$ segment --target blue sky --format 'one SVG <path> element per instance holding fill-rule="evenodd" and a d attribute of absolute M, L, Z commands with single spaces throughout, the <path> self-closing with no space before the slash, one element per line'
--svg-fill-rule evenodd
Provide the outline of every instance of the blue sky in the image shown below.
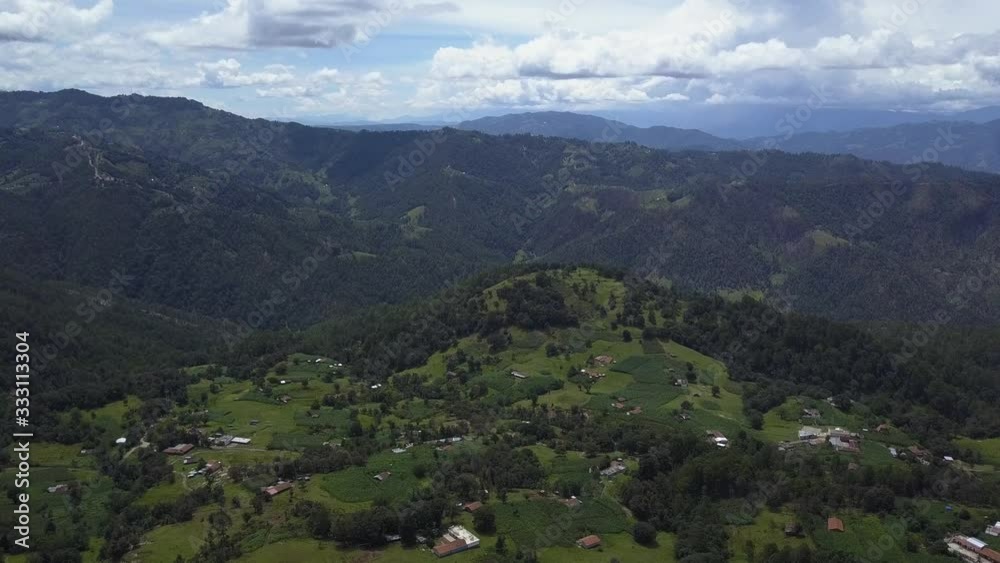
<path fill-rule="evenodd" d="M 75 87 L 101 94 L 137 93 L 190 97 L 246 116 L 390 120 L 395 118 L 452 119 L 489 113 L 536 110 L 613 111 L 698 105 L 803 103 L 817 87 L 830 94 L 832 105 L 901 110 L 948 111 L 1000 104 L 1000 4 L 992 0 L 622 0 L 241 0 L 148 2 L 141 0 L 0 0 L 0 89 L 50 90 Z"/>

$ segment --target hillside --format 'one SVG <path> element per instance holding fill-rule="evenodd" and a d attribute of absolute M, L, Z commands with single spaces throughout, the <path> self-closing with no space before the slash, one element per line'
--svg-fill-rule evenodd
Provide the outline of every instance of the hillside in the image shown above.
<path fill-rule="evenodd" d="M 5 122 L 34 129 L 2 132 L 0 209 L 4 264 L 37 277 L 99 287 L 115 267 L 137 277 L 127 296 L 259 327 L 300 326 L 372 304 L 402 302 L 482 270 L 516 261 L 604 263 L 700 290 L 760 294 L 804 312 L 851 320 L 927 320 L 946 312 L 949 322 L 994 322 L 1000 312 L 1000 290 L 996 284 L 999 202 L 995 177 L 930 164 L 920 169 L 876 165 L 851 157 L 810 154 L 658 151 L 631 144 L 592 145 L 571 140 L 524 135 L 500 137 L 467 131 L 359 133 L 243 119 L 187 100 L 152 98 L 104 98 L 71 91 L 52 94 L 0 94 Z M 105 117 L 113 124 L 100 135 L 87 135 Z M 121 103 L 131 108 L 114 121 Z"/>
<path fill-rule="evenodd" d="M 864 562 L 872 539 L 890 532 L 903 519 L 916 518 L 905 541 L 883 548 L 881 560 L 896 563 L 942 563 L 940 540 L 955 531 L 977 535 L 1000 501 L 992 441 L 964 437 L 955 412 L 936 411 L 966 403 L 996 435 L 997 377 L 970 395 L 971 380 L 950 380 L 951 367 L 924 372 L 937 353 L 927 348 L 907 373 L 892 373 L 878 360 L 893 347 L 851 327 L 772 311 L 750 299 L 735 301 L 685 294 L 609 271 L 589 268 L 557 269 L 523 266 L 476 277 L 430 299 L 333 321 L 249 365 L 217 364 L 186 369 L 187 380 L 172 381 L 170 401 L 134 397 L 78 413 L 78 432 L 33 445 L 43 461 L 31 486 L 50 502 L 39 521 L 61 532 L 47 535 L 41 547 L 47 554 L 86 545 L 85 557 L 106 560 L 358 561 L 436 561 L 431 549 L 450 526 L 462 525 L 481 541 L 474 550 L 450 556 L 449 561 L 601 562 L 754 561 L 762 552 L 791 561 Z M 740 351 L 729 347 L 756 319 L 773 314 L 777 320 Z M 822 427 L 823 439 L 812 446 L 798 442 L 800 429 Z M 189 442 L 192 463 L 160 451 Z M 573 544 L 587 535 L 599 535 L 602 546 L 585 552 Z M 74 493 L 46 497 L 43 488 L 68 481 Z M 826 530 L 831 514 L 847 523 L 843 535 Z M 926 456 L 890 454 L 912 446 L 929 448 Z M 219 445 L 225 436 L 246 438 L 250 443 Z M 119 432 L 130 437 L 125 446 L 112 444 Z M 850 448 L 831 433 L 845 431 Z M 785 535 L 785 526 L 798 523 L 795 534 Z M 141 437 L 151 445 L 133 449 Z"/>

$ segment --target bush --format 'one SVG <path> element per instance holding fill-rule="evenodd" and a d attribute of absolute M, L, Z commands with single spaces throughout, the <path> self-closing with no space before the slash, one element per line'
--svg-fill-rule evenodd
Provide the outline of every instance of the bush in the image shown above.
<path fill-rule="evenodd" d="M 637 522 L 633 529 L 633 537 L 637 544 L 644 545 L 652 545 L 656 540 L 656 530 L 654 526 L 646 522 Z"/>

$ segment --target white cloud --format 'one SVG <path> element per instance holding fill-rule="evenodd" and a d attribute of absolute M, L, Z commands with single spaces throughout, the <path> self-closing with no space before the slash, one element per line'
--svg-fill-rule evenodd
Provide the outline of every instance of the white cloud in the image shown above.
<path fill-rule="evenodd" d="M 110 17 L 113 11 L 113 0 L 99 0 L 91 7 L 77 7 L 72 0 L 0 0 L 0 41 L 47 41 L 71 38 L 90 30 Z"/>

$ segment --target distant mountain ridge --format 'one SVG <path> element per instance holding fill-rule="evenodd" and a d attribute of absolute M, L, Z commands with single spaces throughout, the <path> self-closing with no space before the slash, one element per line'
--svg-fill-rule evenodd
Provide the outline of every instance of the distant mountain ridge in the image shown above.
<path fill-rule="evenodd" d="M 938 121 L 902 124 L 889 127 L 861 129 L 843 132 L 838 131 L 818 132 L 790 130 L 791 135 L 761 137 L 742 141 L 717 137 L 699 130 L 659 126 L 643 128 L 596 116 L 564 112 L 542 112 L 503 115 L 462 122 L 457 128 L 497 135 L 525 134 L 576 139 L 591 142 L 632 142 L 652 148 L 671 150 L 700 150 L 719 151 L 776 149 L 793 153 L 850 154 L 866 159 L 891 162 L 899 164 L 939 163 L 976 171 L 1000 173 L 1000 120 L 983 123 L 968 121 Z M 983 115 L 989 114 L 988 108 L 978 112 Z"/>
<path fill-rule="evenodd" d="M 586 141 L 521 134 L 496 136 L 470 131 L 355 132 L 242 118 L 189 100 L 135 96 L 106 98 L 79 92 L 0 94 L 0 187 L 0 264 L 33 278 L 100 288 L 113 270 L 136 276 L 125 297 L 209 316 L 272 326 L 301 326 L 368 305 L 399 302 L 432 293 L 444 283 L 511 262 L 594 263 L 639 270 L 702 291 L 752 292 L 770 298 L 794 295 L 793 309 L 846 320 L 926 320 L 947 305 L 947 296 L 985 264 L 993 268 L 1000 243 L 1000 190 L 995 177 L 931 164 L 915 178 L 905 166 L 876 166 L 851 156 L 804 153 L 649 149 L 632 143 L 609 143 L 596 152 Z M 1000 319 L 1000 289 L 990 284 L 975 296 L 976 306 L 953 313 L 974 323 Z M 753 175 L 734 177 L 747 161 L 767 159 Z M 883 206 L 876 218 L 868 214 L 875 202 Z"/>
<path fill-rule="evenodd" d="M 576 139 L 591 142 L 633 142 L 652 148 L 672 150 L 737 150 L 743 147 L 739 142 L 720 138 L 696 129 L 681 129 L 663 126 L 642 128 L 595 116 L 568 112 L 539 112 L 533 113 L 510 114 L 496 117 L 486 117 L 460 123 L 456 127 L 463 130 L 472 130 L 494 135 L 515 134 L 525 134 Z"/>

